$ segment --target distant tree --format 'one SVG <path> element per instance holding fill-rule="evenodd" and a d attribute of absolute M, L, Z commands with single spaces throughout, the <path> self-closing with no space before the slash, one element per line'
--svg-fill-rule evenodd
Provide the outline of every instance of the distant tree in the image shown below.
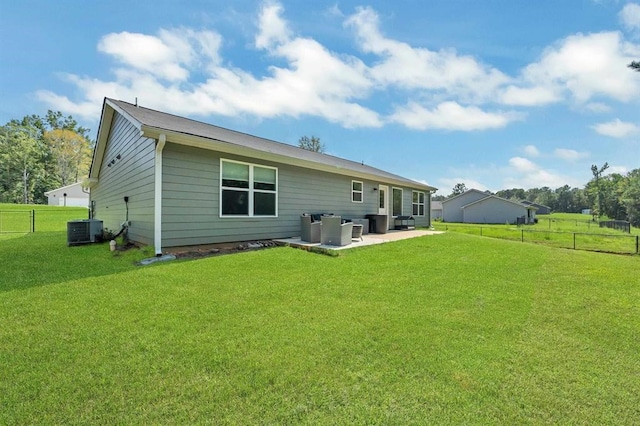
<path fill-rule="evenodd" d="M 316 152 L 323 153 L 325 152 L 325 148 L 324 144 L 320 140 L 320 138 L 313 136 L 311 138 L 304 136 L 299 139 L 298 144 L 299 147 L 306 150 Z"/>
<path fill-rule="evenodd" d="M 604 196 L 602 187 L 601 182 L 601 177 L 604 172 L 609 166 L 606 161 L 603 166 L 599 169 L 595 164 L 591 166 L 591 170 L 594 177 L 593 176 L 592 194 L 594 195 L 595 201 L 593 209 L 594 209 L 594 216 L 597 215 L 599 216 L 603 214 L 603 202 Z"/>
<path fill-rule="evenodd" d="M 635 227 L 640 227 L 640 169 L 635 169 L 628 173 L 627 178 L 627 184 L 621 198 L 621 203 L 625 208 L 628 221 Z"/>
<path fill-rule="evenodd" d="M 44 118 L 36 115 L 25 116 L 22 120 L 14 119 L 0 127 L 0 202 L 25 203 L 46 203 L 45 191 L 77 181 L 86 175 L 91 159 L 92 143 L 88 137 L 89 130 L 82 127 L 70 116 L 65 117 L 59 112 L 49 111 Z"/>
<path fill-rule="evenodd" d="M 22 125 L 16 120 L 0 128 L 0 162 L 3 170 L 1 186 L 4 202 L 10 202 L 27 204 L 39 201 L 38 192 L 38 183 L 43 181 L 46 177 L 46 170 L 45 166 L 48 153 L 46 147 L 42 142 L 37 128 Z"/>
<path fill-rule="evenodd" d="M 632 61 L 629 65 L 628 63 L 628 67 L 636 71 L 640 72 L 640 61 Z"/>
<path fill-rule="evenodd" d="M 463 183 L 457 183 L 453 188 L 451 193 L 448 198 L 450 198 L 461 194 L 467 191 L 466 185 Z"/>
<path fill-rule="evenodd" d="M 87 175 L 91 160 L 91 145 L 89 140 L 81 134 L 69 129 L 63 128 L 58 128 L 46 132 L 44 138 L 48 144 L 53 157 L 55 174 L 62 186 L 70 185 L 80 180 Z"/>
<path fill-rule="evenodd" d="M 447 197 L 443 195 L 435 195 L 433 196 L 432 197 L 432 201 L 442 201 L 446 200 Z"/>
<path fill-rule="evenodd" d="M 513 200 L 524 200 L 527 198 L 525 190 L 520 188 L 515 188 L 511 189 L 497 191 L 495 195 L 502 198 Z"/>

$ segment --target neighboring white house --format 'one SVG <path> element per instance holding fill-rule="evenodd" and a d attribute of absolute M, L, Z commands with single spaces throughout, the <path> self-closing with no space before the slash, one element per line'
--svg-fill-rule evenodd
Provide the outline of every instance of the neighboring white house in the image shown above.
<path fill-rule="evenodd" d="M 440 219 L 443 217 L 442 202 L 440 201 L 432 201 L 431 204 L 431 220 Z"/>
<path fill-rule="evenodd" d="M 60 206 L 89 207 L 89 193 L 83 190 L 81 182 L 79 182 L 46 192 L 45 193 L 48 199 L 48 205 Z"/>
<path fill-rule="evenodd" d="M 534 223 L 537 208 L 533 206 L 528 206 L 518 202 L 509 200 L 484 192 L 472 188 L 464 193 L 448 199 L 442 202 L 443 214 L 443 222 L 450 222 L 473 223 L 486 223 L 501 224 L 508 223 L 513 224 L 518 223 L 519 219 L 528 224 Z"/>

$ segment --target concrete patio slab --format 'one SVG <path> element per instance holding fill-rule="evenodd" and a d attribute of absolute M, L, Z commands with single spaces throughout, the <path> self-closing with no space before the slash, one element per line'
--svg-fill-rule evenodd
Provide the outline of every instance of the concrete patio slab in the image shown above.
<path fill-rule="evenodd" d="M 391 230 L 384 234 L 371 234 L 363 235 L 362 241 L 358 239 L 354 239 L 351 244 L 343 246 L 324 245 L 319 243 L 311 243 L 303 241 L 299 237 L 295 237 L 283 239 L 275 239 L 276 242 L 289 245 L 294 247 L 307 248 L 313 248 L 323 250 L 328 250 L 332 251 L 349 249 L 359 247 L 385 243 L 388 242 L 429 235 L 441 234 L 444 231 L 418 230 Z"/>

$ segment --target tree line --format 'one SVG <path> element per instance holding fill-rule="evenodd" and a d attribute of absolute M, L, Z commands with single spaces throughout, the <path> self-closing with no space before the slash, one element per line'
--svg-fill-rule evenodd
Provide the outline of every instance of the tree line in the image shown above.
<path fill-rule="evenodd" d="M 80 181 L 88 175 L 94 143 L 88 138 L 89 130 L 83 127 L 70 115 L 65 117 L 61 112 L 49 110 L 45 116 L 29 115 L 20 120 L 14 119 L 0 127 L 0 203 L 38 204 L 47 202 L 44 192 Z M 576 213 L 588 208 L 597 216 L 630 221 L 635 227 L 640 227 L 640 169 L 636 169 L 624 175 L 619 173 L 603 174 L 609 168 L 606 162 L 602 167 L 592 166 L 593 178 L 582 188 L 573 188 L 567 185 L 554 189 L 547 187 L 526 189 L 516 188 L 497 191 L 495 195 L 516 201 L 526 200 L 550 207 L 552 211 Z M 325 146 L 318 137 L 302 136 L 298 142 L 298 147 L 321 153 L 325 151 Z M 467 191 L 465 183 L 457 183 L 449 196 L 435 196 L 433 200 L 443 200 Z"/>
<path fill-rule="evenodd" d="M 37 204 L 48 202 L 43 192 L 78 182 L 87 177 L 91 161 L 93 142 L 88 138 L 89 130 L 83 127 L 70 115 L 65 117 L 61 112 L 49 110 L 44 118 L 37 115 L 26 116 L 20 120 L 14 118 L 0 128 L 0 203 L 10 203 Z"/>
<path fill-rule="evenodd" d="M 592 166 L 593 177 L 583 188 L 571 187 L 567 185 L 554 189 L 546 187 L 526 189 L 518 188 L 499 190 L 494 195 L 507 199 L 517 201 L 525 200 L 547 206 L 554 212 L 579 213 L 588 208 L 595 217 L 629 221 L 634 227 L 640 227 L 640 169 L 635 169 L 625 174 L 613 173 L 604 176 L 604 171 L 609 167 L 606 162 L 602 167 Z M 464 183 L 457 183 L 448 196 L 434 196 L 434 200 L 441 201 L 465 192 L 467 189 Z"/>

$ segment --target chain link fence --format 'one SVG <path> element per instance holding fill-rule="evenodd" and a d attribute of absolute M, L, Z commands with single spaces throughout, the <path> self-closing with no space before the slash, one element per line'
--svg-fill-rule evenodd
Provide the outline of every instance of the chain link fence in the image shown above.
<path fill-rule="evenodd" d="M 30 233 L 39 231 L 44 232 L 62 231 L 66 229 L 66 223 L 71 220 L 84 219 L 88 218 L 88 210 L 75 208 L 59 208 L 61 209 L 31 210 L 0 210 L 0 233 L 6 234 L 11 233 Z"/>
<path fill-rule="evenodd" d="M 640 254 L 640 235 L 625 235 L 579 232 L 544 230 L 535 230 L 519 228 L 504 228 L 481 226 L 459 226 L 448 224 L 440 224 L 437 228 L 449 231 L 471 234 L 488 237 L 535 243 L 561 248 L 622 254 Z"/>

